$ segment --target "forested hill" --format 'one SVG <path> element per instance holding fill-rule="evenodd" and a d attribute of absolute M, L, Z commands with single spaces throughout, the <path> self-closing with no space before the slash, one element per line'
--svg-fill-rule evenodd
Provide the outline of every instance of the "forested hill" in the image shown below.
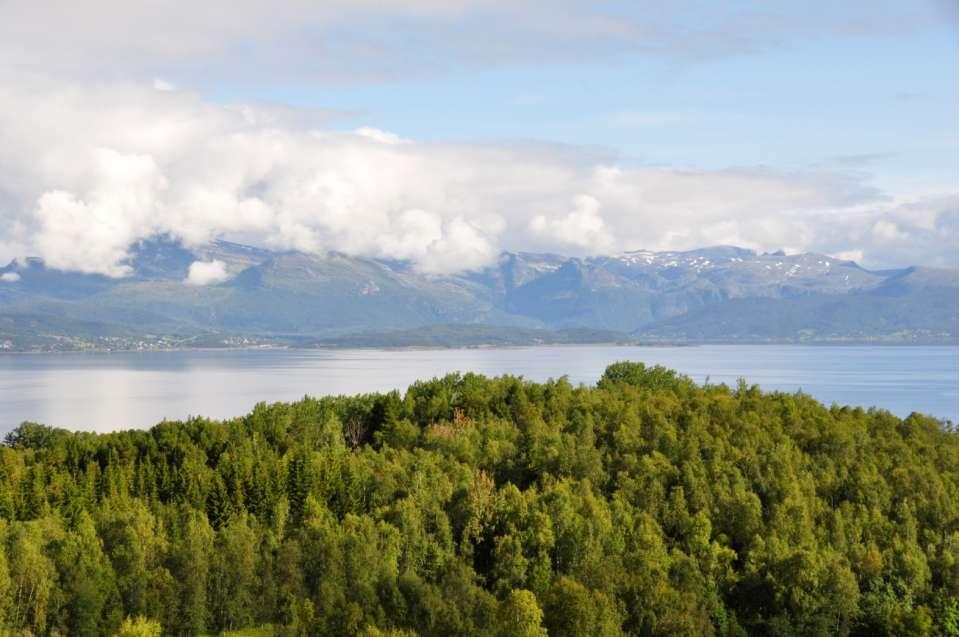
<path fill-rule="evenodd" d="M 700 386 L 663 368 L 623 363 L 609 367 L 596 387 L 573 387 L 563 379 L 538 385 L 515 377 L 450 376 L 413 385 L 406 393 L 308 399 L 292 404 L 258 405 L 251 414 L 231 421 L 164 422 L 149 430 L 96 435 L 23 424 L 0 446 L 0 634 L 110 635 L 123 624 L 123 634 L 191 635 L 257 627 L 266 635 L 487 635 L 491 637 L 589 635 L 959 635 L 959 437 L 945 424 L 916 414 L 902 420 L 884 411 L 822 405 L 803 394 L 764 393 L 755 387 Z"/>

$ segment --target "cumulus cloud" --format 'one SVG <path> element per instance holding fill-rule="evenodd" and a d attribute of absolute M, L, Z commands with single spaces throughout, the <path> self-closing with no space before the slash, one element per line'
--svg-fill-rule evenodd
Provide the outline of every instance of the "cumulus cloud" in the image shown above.
<path fill-rule="evenodd" d="M 551 218 L 541 214 L 534 216 L 529 223 L 529 228 L 535 236 L 554 240 L 562 244 L 573 246 L 595 252 L 610 248 L 614 242 L 600 213 L 601 204 L 595 197 L 588 195 L 576 195 L 574 209 L 566 216 Z"/>
<path fill-rule="evenodd" d="M 34 213 L 37 228 L 33 238 L 37 253 L 43 256 L 49 266 L 58 269 L 101 273 L 111 276 L 125 276 L 130 268 L 122 263 L 127 257 L 127 249 L 133 239 L 153 234 L 156 230 L 158 199 L 168 184 L 151 155 L 126 154 L 110 149 L 94 148 L 88 157 L 80 157 L 91 166 L 90 183 L 82 195 L 63 190 L 45 191 L 37 200 Z"/>
<path fill-rule="evenodd" d="M 225 263 L 220 260 L 213 260 L 208 262 L 200 261 L 195 261 L 190 264 L 187 277 L 184 281 L 185 284 L 193 286 L 202 286 L 219 283 L 227 280 L 230 276 Z"/>
<path fill-rule="evenodd" d="M 261 105 L 218 105 L 185 91 L 157 91 L 148 85 L 77 90 L 71 87 L 35 81 L 0 87 L 0 221 L 0 259 L 39 255 L 52 267 L 121 277 L 129 273 L 129 247 L 138 240 L 165 234 L 197 247 L 217 238 L 321 254 L 334 250 L 354 255 L 406 259 L 425 272 L 446 273 L 491 264 L 501 250 L 539 250 L 581 255 L 633 249 L 687 249 L 723 243 L 765 250 L 842 252 L 859 250 L 870 265 L 902 265 L 904 258 L 954 260 L 959 205 L 951 198 L 899 203 L 867 184 L 857 172 L 778 172 L 767 169 L 691 170 L 629 164 L 594 150 L 532 144 L 469 144 L 422 142 L 372 128 L 339 132 L 288 110 Z"/>
<path fill-rule="evenodd" d="M 0 277 L 0 281 L 7 283 L 13 283 L 17 282 L 21 280 L 20 274 L 13 272 L 4 272 Z"/>

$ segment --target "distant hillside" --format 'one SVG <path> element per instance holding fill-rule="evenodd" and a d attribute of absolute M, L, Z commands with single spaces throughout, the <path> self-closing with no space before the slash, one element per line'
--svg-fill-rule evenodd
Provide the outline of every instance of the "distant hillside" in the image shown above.
<path fill-rule="evenodd" d="M 438 340 L 452 346 L 536 341 L 537 330 L 597 330 L 631 339 L 681 341 L 811 341 L 950 342 L 959 337 L 959 271 L 921 268 L 875 272 L 849 262 L 818 254 L 759 254 L 739 248 L 723 246 L 685 252 L 632 252 L 610 257 L 573 258 L 549 254 L 507 253 L 491 268 L 447 276 L 423 275 L 407 263 L 346 256 L 277 252 L 221 241 L 193 251 L 169 241 L 155 240 L 137 245 L 130 263 L 132 275 L 121 279 L 52 270 L 35 258 L 0 268 L 0 347 L 7 350 L 211 346 L 338 342 L 347 338 L 392 345 Z M 185 284 L 194 261 L 221 261 L 226 278 L 208 285 Z M 437 336 L 439 326 L 469 326 Z"/>
<path fill-rule="evenodd" d="M 514 346 L 531 345 L 564 344 L 614 343 L 621 344 L 636 342 L 630 336 L 617 332 L 584 328 L 570 328 L 555 330 L 474 325 L 441 325 L 403 330 L 376 332 L 364 332 L 306 342 L 305 346 L 320 347 L 372 348 L 407 347 L 433 347 L 437 348 L 452 347 Z"/>
<path fill-rule="evenodd" d="M 711 342 L 780 340 L 817 341 L 821 342 L 854 340 L 888 342 L 959 342 L 959 289 L 954 271 L 911 269 L 887 278 L 880 286 L 841 295 L 816 294 L 782 299 L 756 298 L 734 299 L 651 325 L 642 331 L 643 336 L 651 340 Z"/>

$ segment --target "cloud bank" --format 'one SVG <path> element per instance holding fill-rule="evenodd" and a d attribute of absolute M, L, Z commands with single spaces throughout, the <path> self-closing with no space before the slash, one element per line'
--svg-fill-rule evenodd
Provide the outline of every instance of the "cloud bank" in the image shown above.
<path fill-rule="evenodd" d="M 873 267 L 912 263 L 959 265 L 959 196 L 945 195 L 907 202 L 875 189 L 863 173 L 822 170 L 776 171 L 761 167 L 703 170 L 633 164 L 596 149 L 529 143 L 478 144 L 422 142 L 370 125 L 347 131 L 330 129 L 329 114 L 258 104 L 213 102 L 178 86 L 210 86 L 211 78 L 236 86 L 290 82 L 324 83 L 419 79 L 469 70 L 590 61 L 625 63 L 637 59 L 684 63 L 772 48 L 800 38 L 898 33 L 942 23 L 952 3 L 947 0 L 794 3 L 788 0 L 720 6 L 704 0 L 629 3 L 517 0 L 334 0 L 275 3 L 262 0 L 212 0 L 186 8 L 166 3 L 7 0 L 0 9 L 0 259 L 39 255 L 52 267 L 118 277 L 129 275 L 129 247 L 140 239 L 166 234 L 196 247 L 219 237 L 276 248 L 406 259 L 424 272 L 447 273 L 490 264 L 502 250 L 538 250 L 583 255 L 634 249 L 685 249 L 723 243 L 763 250 L 812 250 L 855 256 Z M 202 284 L 222 275 L 215 264 L 199 263 L 186 282 Z"/>
<path fill-rule="evenodd" d="M 734 244 L 761 250 L 859 252 L 868 265 L 900 265 L 911 262 L 955 264 L 959 238 L 959 197 L 901 203 L 870 186 L 861 174 L 836 172 L 780 172 L 758 167 L 709 171 L 630 165 L 595 150 L 532 144 L 423 143 L 370 127 L 344 132 L 305 124 L 300 114 L 266 106 L 212 104 L 191 93 L 149 83 L 80 90 L 39 82 L 0 87 L 0 222 L 0 258 L 39 256 L 54 268 L 122 277 L 129 273 L 129 247 L 138 240 L 165 234 L 197 247 L 217 237 L 320 254 L 334 249 L 348 254 L 411 260 L 423 272 L 446 273 L 489 265 L 502 250 L 535 250 L 577 254 L 607 253 L 633 249 L 686 249 L 717 244 Z M 188 281 L 203 284 L 221 275 L 215 264 L 194 264 L 198 271 Z"/>

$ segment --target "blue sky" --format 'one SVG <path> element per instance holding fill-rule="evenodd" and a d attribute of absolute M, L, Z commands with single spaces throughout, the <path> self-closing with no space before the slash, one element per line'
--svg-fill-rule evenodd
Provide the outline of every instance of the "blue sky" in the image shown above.
<path fill-rule="evenodd" d="M 0 193 L 0 259 L 36 254 L 61 267 L 121 276 L 130 244 L 161 233 L 195 244 L 222 237 L 317 252 L 333 249 L 358 254 L 410 259 L 425 270 L 446 271 L 484 265 L 504 249 L 593 254 L 633 249 L 687 249 L 728 242 L 759 250 L 819 251 L 883 268 L 915 263 L 959 267 L 959 6 L 952 0 L 730 1 L 414 0 L 327 0 L 319 1 L 211 0 L 201 4 L 8 0 L 0 6 Z"/>
<path fill-rule="evenodd" d="M 286 85 L 215 87 L 210 94 L 219 99 L 234 99 L 251 94 L 297 106 L 343 110 L 340 126 L 375 125 L 415 139 L 474 141 L 532 140 L 607 148 L 629 162 L 713 168 L 762 165 L 792 169 L 823 165 L 869 170 L 881 184 L 918 192 L 955 189 L 959 168 L 959 22 L 903 33 L 832 36 L 794 40 L 769 50 L 719 56 L 713 59 L 678 61 L 631 54 L 589 63 L 521 64 L 509 67 L 456 72 L 426 79 L 397 80 L 358 84 L 297 82 Z"/>

